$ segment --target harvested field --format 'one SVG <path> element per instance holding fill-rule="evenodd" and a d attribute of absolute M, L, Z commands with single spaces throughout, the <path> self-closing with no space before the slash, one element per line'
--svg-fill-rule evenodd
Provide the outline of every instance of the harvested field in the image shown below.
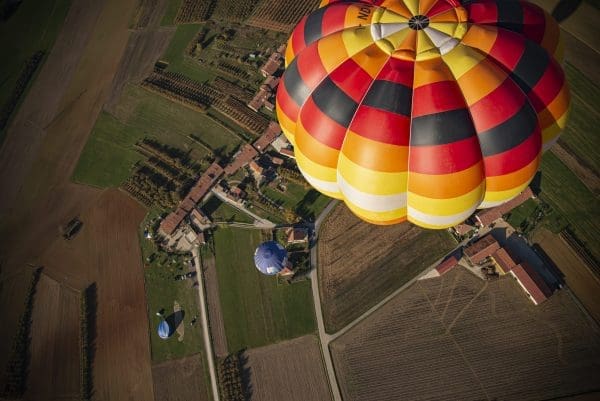
<path fill-rule="evenodd" d="M 251 349 L 244 354 L 248 359 L 246 367 L 249 371 L 250 378 L 249 385 L 250 400 L 323 401 L 331 399 L 330 393 L 323 365 L 317 338 L 311 335 L 307 335 L 299 338 L 260 348 Z"/>
<path fill-rule="evenodd" d="M 127 83 L 139 83 L 152 71 L 155 63 L 166 50 L 175 32 L 175 28 L 159 28 L 159 21 L 166 8 L 166 0 L 142 0 L 144 13 L 147 24 L 143 29 L 132 32 L 129 39 L 125 53 L 121 60 L 119 68 L 113 80 L 110 96 L 105 105 L 104 109 L 114 114 L 116 105 L 120 98 L 121 94 Z"/>
<path fill-rule="evenodd" d="M 318 7 L 320 1 L 316 0 L 286 0 L 275 2 L 267 0 L 262 0 L 256 7 L 250 18 L 248 20 L 246 24 L 260 28 L 284 32 L 290 31 L 300 19 Z"/>
<path fill-rule="evenodd" d="M 376 226 L 362 221 L 341 204 L 334 209 L 322 226 L 319 234 L 318 249 L 319 283 L 325 325 L 327 332 L 334 332 L 342 328 L 389 294 L 409 281 L 456 246 L 455 242 L 445 230 L 425 230 L 407 223 L 390 226 Z"/>
<path fill-rule="evenodd" d="M 94 393 L 98 399 L 111 400 L 127 399 L 144 400 L 153 399 L 147 312 L 142 261 L 137 230 L 146 210 L 120 190 L 112 189 L 103 192 L 100 198 L 87 210 L 80 215 L 83 226 L 79 234 L 69 242 L 59 237 L 40 259 L 39 264 L 45 266 L 45 272 L 52 276 L 81 289 L 81 282 L 85 285 L 96 281 L 98 298 L 96 350 L 93 366 Z"/>
<path fill-rule="evenodd" d="M 154 393 L 156 401 L 208 401 L 210 398 L 206 387 L 204 378 L 206 374 L 203 365 L 203 359 L 201 353 L 184 358 L 167 361 L 153 365 L 152 370 L 154 385 Z"/>
<path fill-rule="evenodd" d="M 552 233 L 544 229 L 540 229 L 535 232 L 533 239 L 551 259 L 564 275 L 565 282 L 581 302 L 596 321 L 600 323 L 600 299 L 597 294 L 600 294 L 600 280 L 589 268 L 571 247 L 558 235 Z"/>
<path fill-rule="evenodd" d="M 204 272 L 204 283 L 206 290 L 207 303 L 211 337 L 214 351 L 217 358 L 225 358 L 228 354 L 227 340 L 219 296 L 219 286 L 214 255 L 203 255 L 202 261 Z"/>
<path fill-rule="evenodd" d="M 495 399 L 520 401 L 550 399 L 600 390 L 597 378 L 600 374 L 600 338 L 597 326 L 590 321 L 579 308 L 568 291 L 559 291 L 538 307 L 529 301 L 517 282 L 508 276 L 492 282 L 483 282 L 462 268 L 457 268 L 438 278 L 419 281 L 333 343 L 331 348 L 344 399 L 349 400 L 375 399 L 380 400 L 420 399 L 467 400 Z"/>
<path fill-rule="evenodd" d="M 34 296 L 34 307 L 32 316 L 31 337 L 31 360 L 29 378 L 24 400 L 58 399 L 65 400 L 80 400 L 80 310 L 81 304 L 80 293 L 58 282 L 46 275 L 42 274 Z"/>

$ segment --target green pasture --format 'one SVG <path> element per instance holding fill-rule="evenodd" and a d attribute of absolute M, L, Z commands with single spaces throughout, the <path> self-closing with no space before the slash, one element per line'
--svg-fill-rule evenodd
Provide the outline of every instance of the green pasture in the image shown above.
<path fill-rule="evenodd" d="M 199 82 L 203 82 L 211 80 L 215 77 L 215 73 L 208 68 L 201 67 L 200 63 L 185 55 L 185 51 L 187 47 L 199 31 L 202 26 L 201 24 L 186 24 L 182 25 L 178 25 L 175 33 L 171 41 L 169 46 L 161 59 L 170 63 L 166 70 L 170 71 L 180 73 Z"/>
<path fill-rule="evenodd" d="M 215 233 L 215 250 L 221 302 L 229 350 L 233 352 L 240 349 L 256 347 L 315 332 L 315 324 L 310 282 L 305 281 L 289 285 L 278 283 L 277 278 L 262 275 L 256 269 L 253 262 L 254 251 L 261 241 L 260 231 L 237 229 L 218 229 Z"/>
<path fill-rule="evenodd" d="M 161 26 L 169 26 L 174 25 L 174 20 L 181 5 L 182 0 L 167 0 L 167 7 L 161 21 Z"/>

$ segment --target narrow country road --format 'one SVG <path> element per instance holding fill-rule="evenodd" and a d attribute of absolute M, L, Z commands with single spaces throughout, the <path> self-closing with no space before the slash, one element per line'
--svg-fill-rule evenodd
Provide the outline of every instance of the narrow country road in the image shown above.
<path fill-rule="evenodd" d="M 445 255 L 434 263 L 420 274 L 399 288 L 362 314 L 353 321 L 335 333 L 331 334 L 326 333 L 324 325 L 320 295 L 317 268 L 317 250 L 318 236 L 320 225 L 333 209 L 338 205 L 339 201 L 332 201 L 328 205 L 321 213 L 316 220 L 314 228 L 315 242 L 311 249 L 310 257 L 311 265 L 311 271 L 310 276 L 313 299 L 317 321 L 318 331 L 320 341 L 327 374 L 334 401 L 342 401 L 341 393 L 338 385 L 329 347 L 330 343 L 348 331 L 375 312 L 388 302 L 438 265 L 446 256 Z M 460 243 L 451 251 L 448 254 L 465 245 L 470 240 L 466 239 Z M 480 231 L 478 236 L 483 236 L 490 230 L 486 228 Z"/>
<path fill-rule="evenodd" d="M 199 248 L 196 245 L 192 250 L 196 272 L 196 276 L 198 281 L 198 293 L 200 304 L 200 309 L 205 351 L 208 364 L 211 385 L 214 401 L 219 401 L 219 394 L 214 362 L 214 358 L 212 344 L 209 331 L 206 301 L 204 289 L 203 276 L 202 276 L 200 256 Z"/>

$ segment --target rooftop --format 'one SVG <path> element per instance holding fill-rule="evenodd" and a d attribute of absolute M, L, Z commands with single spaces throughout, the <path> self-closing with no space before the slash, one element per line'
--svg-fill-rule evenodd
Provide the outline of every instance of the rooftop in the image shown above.
<path fill-rule="evenodd" d="M 494 221 L 500 218 L 509 212 L 516 207 L 520 205 L 532 197 L 533 197 L 533 193 L 528 186 L 523 192 L 511 200 L 505 203 L 495 207 L 483 210 L 477 213 L 476 217 L 482 226 L 488 226 Z"/>
<path fill-rule="evenodd" d="M 235 173 L 235 172 L 248 163 L 255 157 L 259 154 L 250 144 L 244 144 L 240 150 L 234 157 L 233 161 L 224 169 L 226 175 L 231 175 Z"/>

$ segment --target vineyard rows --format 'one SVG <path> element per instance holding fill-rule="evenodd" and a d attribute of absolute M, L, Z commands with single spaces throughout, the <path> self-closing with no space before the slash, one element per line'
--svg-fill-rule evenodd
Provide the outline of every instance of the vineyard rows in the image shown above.
<path fill-rule="evenodd" d="M 482 281 L 460 267 L 439 278 L 418 281 L 360 324 L 332 343 L 331 347 L 344 399 L 351 400 L 443 399 L 472 400 L 479 399 L 534 400 L 555 398 L 592 391 L 600 371 L 597 361 L 600 356 L 600 340 L 569 294 L 559 291 L 541 306 L 533 306 L 514 279 L 508 276 L 491 283 Z"/>
<path fill-rule="evenodd" d="M 286 0 L 274 2 L 263 0 L 259 4 L 250 18 L 248 20 L 246 24 L 260 28 L 284 32 L 289 32 L 300 20 L 304 16 L 308 14 L 313 10 L 317 8 L 319 4 L 319 0 Z"/>
<path fill-rule="evenodd" d="M 222 94 L 228 94 L 233 96 L 245 103 L 248 103 L 253 97 L 253 93 L 235 84 L 220 77 L 216 77 L 214 81 L 208 85 L 213 88 Z"/>
<path fill-rule="evenodd" d="M 175 24 L 192 23 L 196 23 L 206 21 L 210 16 L 213 6 L 213 0 L 183 0 L 181 5 L 175 18 Z"/>
<path fill-rule="evenodd" d="M 201 111 L 205 111 L 218 97 L 222 96 L 219 92 L 208 86 L 192 80 L 180 74 L 169 72 L 154 72 L 142 82 L 142 86 L 173 100 L 183 103 Z"/>
<path fill-rule="evenodd" d="M 215 109 L 255 135 L 259 135 L 267 128 L 269 121 L 266 117 L 248 108 L 246 104 L 237 99 L 229 96 L 227 99 L 215 105 Z"/>

